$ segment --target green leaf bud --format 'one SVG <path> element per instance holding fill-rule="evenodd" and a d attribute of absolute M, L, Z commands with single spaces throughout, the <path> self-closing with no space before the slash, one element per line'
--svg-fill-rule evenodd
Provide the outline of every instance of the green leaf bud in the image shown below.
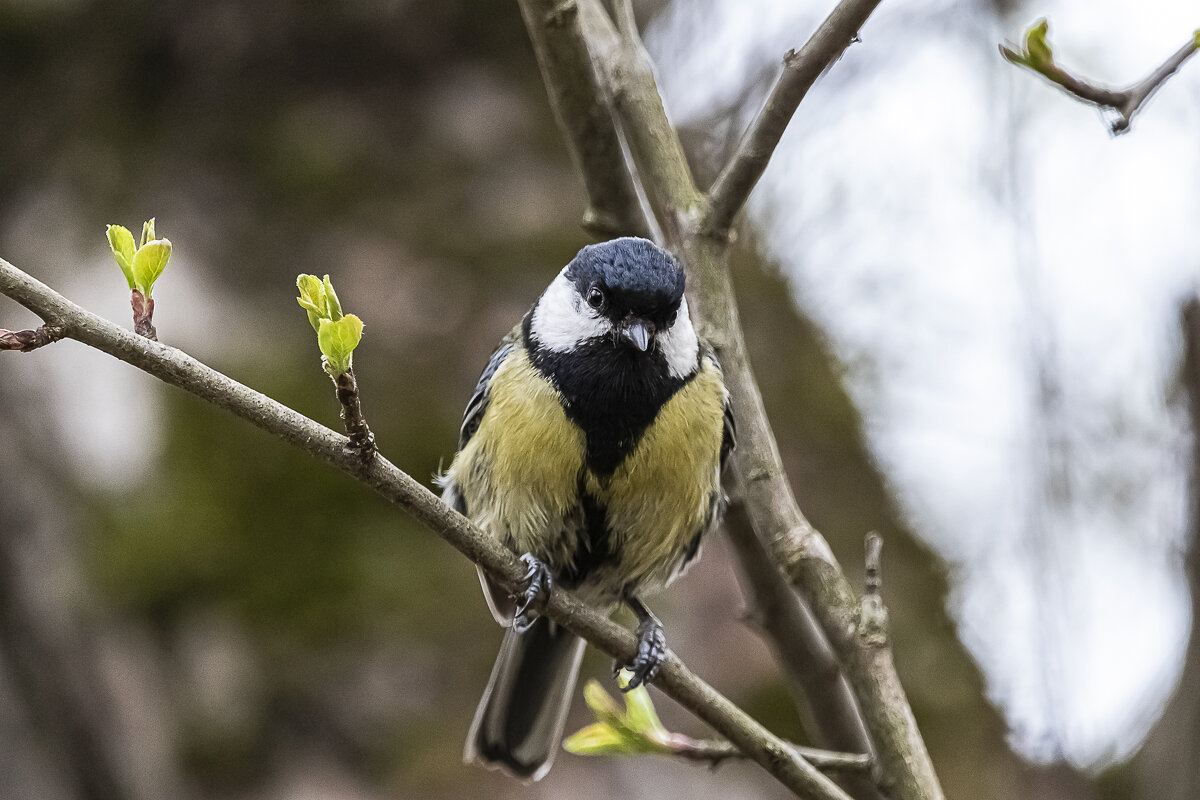
<path fill-rule="evenodd" d="M 333 287 L 328 274 L 323 277 L 323 285 L 325 296 L 328 318 L 334 321 L 341 319 L 343 315 L 341 305 L 336 293 Z"/>
<path fill-rule="evenodd" d="M 635 751 L 629 749 L 625 738 L 616 730 L 610 726 L 602 723 L 594 723 L 583 728 L 566 738 L 563 742 L 563 746 L 567 751 L 578 755 L 591 756 L 628 754 Z"/>
<path fill-rule="evenodd" d="M 658 717 L 648 691 L 643 685 L 625 693 L 625 700 L 627 708 L 625 719 L 630 729 L 651 739 L 658 739 L 668 734 Z"/>
<path fill-rule="evenodd" d="M 168 239 L 157 239 L 148 241 L 138 249 L 134 256 L 131 266 L 131 270 L 135 286 L 149 299 L 152 295 L 153 285 L 165 269 L 171 254 L 172 246 Z M 154 228 L 150 223 L 151 234 Z"/>
<path fill-rule="evenodd" d="M 1048 19 L 1042 18 L 1027 31 L 1026 38 L 1026 56 L 1028 65 L 1039 72 L 1044 72 L 1053 65 L 1053 57 L 1052 50 L 1047 41 L 1048 29 Z"/>
<path fill-rule="evenodd" d="M 318 331 L 318 345 L 326 361 L 326 369 L 332 376 L 336 377 L 348 371 L 352 365 L 352 352 L 360 342 L 364 325 L 357 316 L 349 314 L 336 321 L 325 319 L 320 320 Z"/>
<path fill-rule="evenodd" d="M 135 255 L 135 243 L 131 232 L 125 227 L 118 225 L 107 225 L 106 234 L 115 260 L 125 276 L 131 290 L 136 289 L 132 265 Z"/>
<path fill-rule="evenodd" d="M 310 324 L 314 330 L 319 332 L 319 324 L 321 320 L 327 318 L 326 305 L 324 297 L 324 287 L 322 281 L 314 275 L 302 274 L 297 277 L 297 285 L 300 295 L 297 299 L 298 304 L 306 311 Z"/>
<path fill-rule="evenodd" d="M 153 241 L 157 238 L 155 235 L 155 218 L 152 217 L 144 223 L 139 247 L 140 246 L 144 246 L 149 242 Z"/>
<path fill-rule="evenodd" d="M 586 703 L 596 716 L 597 720 L 604 722 L 614 722 L 619 721 L 622 711 L 616 700 L 595 680 L 591 680 L 584 686 L 584 698 Z"/>

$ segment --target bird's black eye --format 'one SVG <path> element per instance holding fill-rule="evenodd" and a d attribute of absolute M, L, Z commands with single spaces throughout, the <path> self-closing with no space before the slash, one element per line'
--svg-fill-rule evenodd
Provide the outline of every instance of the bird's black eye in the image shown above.
<path fill-rule="evenodd" d="M 597 286 L 593 286 L 588 291 L 586 297 L 586 301 L 589 306 L 594 309 L 599 310 L 603 309 L 606 303 L 606 298 L 603 290 Z"/>
<path fill-rule="evenodd" d="M 668 328 L 673 327 L 677 319 L 677 312 L 672 312 L 666 320 L 666 324 L 665 327 Z"/>

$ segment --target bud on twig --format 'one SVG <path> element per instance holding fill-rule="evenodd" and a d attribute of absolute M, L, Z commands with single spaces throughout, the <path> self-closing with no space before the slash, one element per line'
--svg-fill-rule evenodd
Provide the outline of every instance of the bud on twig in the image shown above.
<path fill-rule="evenodd" d="M 140 244 L 135 245 L 132 233 L 121 225 L 108 225 L 106 231 L 112 253 L 130 288 L 135 333 L 157 341 L 156 331 L 153 325 L 154 302 L 152 298 L 152 291 L 154 284 L 164 271 L 172 251 L 171 241 L 164 238 L 155 238 L 155 218 L 144 223 Z"/>
<path fill-rule="evenodd" d="M 297 279 L 298 303 L 306 312 L 310 324 L 316 332 L 324 369 L 334 382 L 341 407 L 340 415 L 345 422 L 350 441 L 348 448 L 365 461 L 377 452 L 374 437 L 362 414 L 356 379 L 353 372 L 352 355 L 361 340 L 364 326 L 360 318 L 352 314 L 343 314 L 339 300 L 328 275 L 320 280 L 314 275 L 300 274 Z"/>

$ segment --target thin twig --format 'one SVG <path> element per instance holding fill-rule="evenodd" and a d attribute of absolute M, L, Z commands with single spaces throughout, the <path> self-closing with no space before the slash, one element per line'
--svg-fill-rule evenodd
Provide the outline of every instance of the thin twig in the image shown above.
<path fill-rule="evenodd" d="M 140 337 L 83 309 L 0 258 L 0 293 L 17 301 L 49 323 L 61 327 L 64 335 L 118 358 L 239 417 L 352 476 L 412 516 L 482 568 L 499 585 L 516 592 L 522 586 L 525 569 L 512 552 L 444 504 L 426 488 L 380 455 L 365 462 L 346 449 L 346 437 L 223 375 L 177 349 Z M 749 755 L 793 792 L 820 800 L 849 800 L 846 794 L 788 746 L 717 691 L 689 671 L 674 653 L 667 652 L 655 685 Z M 633 634 L 604 617 L 566 591 L 554 589 L 543 611 L 547 616 L 612 657 L 628 662 L 638 650 Z"/>
<path fill-rule="evenodd" d="M 377 452 L 374 434 L 371 431 L 362 413 L 357 382 L 352 368 L 334 378 L 338 399 L 341 406 L 340 416 L 344 420 L 349 440 L 347 447 L 361 460 L 366 461 L 373 457 Z"/>
<path fill-rule="evenodd" d="M 726 760 L 747 758 L 734 744 L 724 740 L 698 740 L 675 733 L 671 738 L 672 755 L 689 760 L 707 762 L 716 765 Z M 815 767 L 823 771 L 858 774 L 870 774 L 872 767 L 872 761 L 869 755 L 812 748 L 790 744 L 789 747 Z"/>
<path fill-rule="evenodd" d="M 578 7 L 575 0 L 520 0 L 519 4 L 543 75 L 554 77 L 545 81 L 550 103 L 571 155 L 584 181 L 589 204 L 583 219 L 584 228 L 599 236 L 649 235 L 649 229 L 625 161 L 621 140 L 611 113 L 611 105 L 601 88 L 582 42 L 578 21 Z"/>
<path fill-rule="evenodd" d="M 701 229 L 711 236 L 727 237 L 734 220 L 762 175 L 777 145 L 801 101 L 822 73 L 840 58 L 847 48 L 857 40 L 858 31 L 882 0 L 841 0 L 801 49 L 791 51 L 785 56 L 782 71 L 764 106 L 744 137 L 738 150 L 714 183 L 710 192 L 711 201 Z"/>
<path fill-rule="evenodd" d="M 1124 89 L 1116 90 L 1075 75 L 1055 63 L 1047 51 L 1046 58 L 1041 61 L 1031 60 L 1028 53 L 1003 44 L 999 46 L 1000 53 L 1009 62 L 1033 71 L 1059 87 L 1066 93 L 1081 101 L 1115 113 L 1109 125 L 1111 134 L 1118 135 L 1128 131 L 1134 116 L 1157 90 L 1195 54 L 1200 45 L 1200 36 L 1196 36 L 1180 48 L 1143 80 Z"/>

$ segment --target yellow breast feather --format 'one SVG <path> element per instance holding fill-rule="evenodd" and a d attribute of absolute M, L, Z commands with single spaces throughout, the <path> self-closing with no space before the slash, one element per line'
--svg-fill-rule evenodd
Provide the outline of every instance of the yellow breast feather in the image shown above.
<path fill-rule="evenodd" d="M 567 419 L 558 393 L 533 367 L 525 350 L 517 350 L 498 368 L 489 385 L 490 401 L 476 433 L 458 454 L 451 468 L 457 488 L 466 502 L 468 515 L 475 523 L 518 552 L 542 552 L 548 544 L 562 543 L 564 561 L 568 556 L 567 550 L 574 544 L 565 537 L 546 536 L 546 531 L 562 526 L 578 507 L 578 484 L 584 461 L 585 441 L 582 431 Z"/>
<path fill-rule="evenodd" d="M 719 458 L 723 427 L 723 412 L 726 396 L 719 368 L 706 357 L 698 374 L 677 392 L 663 407 L 634 450 L 606 481 L 588 474 L 588 490 L 607 506 L 609 527 L 614 551 L 620 554 L 619 573 L 632 584 L 665 585 L 694 537 L 711 522 L 716 498 L 720 496 Z"/>

